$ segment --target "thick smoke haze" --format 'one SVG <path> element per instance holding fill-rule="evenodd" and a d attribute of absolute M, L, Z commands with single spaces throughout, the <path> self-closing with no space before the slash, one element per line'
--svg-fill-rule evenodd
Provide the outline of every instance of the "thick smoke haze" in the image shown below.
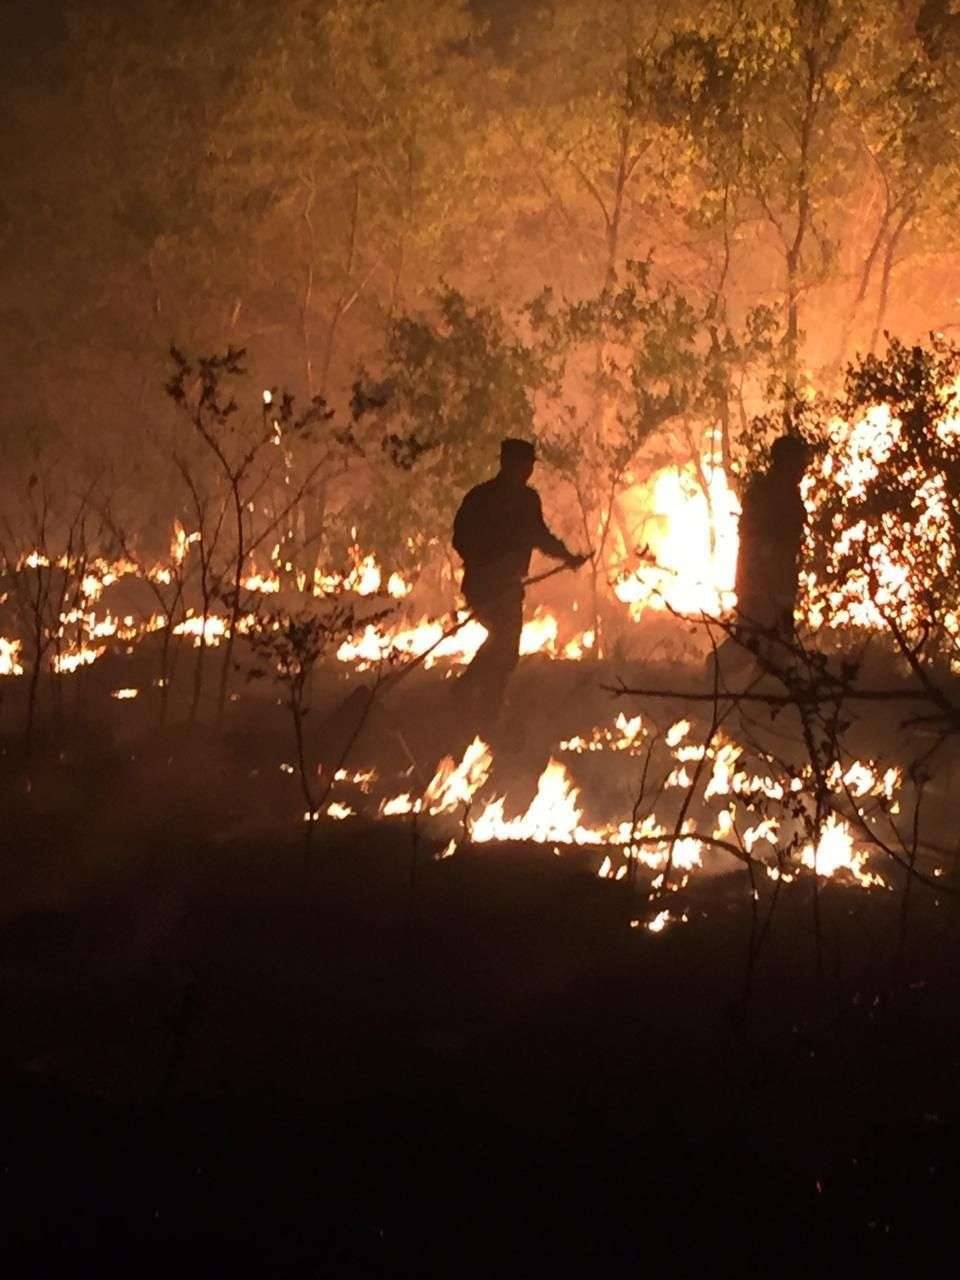
<path fill-rule="evenodd" d="M 957 37 L 948 6 L 749 4 L 535 3 L 341 0 L 303 5 L 240 0 L 214 6 L 167 0 L 132 5 L 90 1 L 11 7 L 3 56 L 8 105 L 2 136 L 0 327 L 4 379 L 0 413 L 7 475 L 24 480 L 43 458 L 70 456 L 82 471 L 111 469 L 159 521 L 170 516 L 170 416 L 162 391 L 169 342 L 202 352 L 244 346 L 256 381 L 325 397 L 343 416 L 358 373 L 393 383 L 425 365 L 404 324 L 449 324 L 437 291 L 452 290 L 468 315 L 487 315 L 486 354 L 507 380 L 465 365 L 465 349 L 443 348 L 454 374 L 428 394 L 410 385 L 409 403 L 434 405 L 422 422 L 402 413 L 404 431 L 458 456 L 454 471 L 465 483 L 485 473 L 493 419 L 562 445 L 585 434 L 557 420 L 555 394 L 574 407 L 598 448 L 623 447 L 640 468 L 699 449 L 702 432 L 722 421 L 727 462 L 744 447 L 743 425 L 790 393 L 835 390 L 847 359 L 882 345 L 885 329 L 909 340 L 956 325 Z M 611 333 L 611 317 L 573 311 L 615 288 L 635 288 L 630 263 L 643 264 L 643 297 L 672 312 L 657 331 Z M 531 348 L 530 305 L 547 291 L 554 307 L 550 371 L 505 356 L 510 342 Z M 637 380 L 626 407 L 589 382 L 601 349 Z M 713 352 L 724 366 L 720 396 L 678 389 L 679 370 Z M 466 397 L 475 409 L 437 430 L 435 405 Z M 644 419 L 630 446 L 615 423 L 623 414 Z M 370 490 L 353 466 L 345 502 Z"/>

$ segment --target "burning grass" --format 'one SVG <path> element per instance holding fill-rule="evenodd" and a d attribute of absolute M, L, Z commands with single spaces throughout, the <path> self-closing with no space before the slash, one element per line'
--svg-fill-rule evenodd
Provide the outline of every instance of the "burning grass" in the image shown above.
<path fill-rule="evenodd" d="M 475 737 L 459 760 L 445 756 L 420 798 L 407 791 L 373 798 L 380 817 L 458 818 L 462 827 L 458 842 L 480 846 L 491 843 L 526 842 L 551 845 L 559 855 L 565 847 L 596 848 L 601 878 L 623 879 L 640 867 L 652 872 L 652 889 L 666 888 L 669 869 L 671 891 L 686 888 L 692 874 L 730 871 L 739 862 L 755 861 L 771 880 L 793 881 L 806 869 L 825 879 L 840 877 L 865 889 L 889 887 L 874 865 L 879 847 L 871 840 L 869 822 L 899 813 L 900 772 L 891 766 L 882 772 L 865 760 L 831 773 L 830 786 L 838 807 L 818 824 L 813 811 L 810 769 L 795 770 L 771 756 L 761 758 L 730 739 L 720 738 L 708 747 L 690 743 L 691 721 L 677 721 L 662 735 L 621 714 L 612 725 L 564 741 L 561 748 L 571 757 L 610 753 L 614 759 L 603 768 L 617 772 L 621 785 L 628 788 L 638 762 L 645 760 L 647 775 L 655 752 L 660 784 L 649 783 L 652 808 L 629 819 L 587 818 L 591 776 L 578 785 L 565 762 L 551 757 L 536 780 L 534 794 L 525 808 L 511 803 L 498 791 L 493 752 L 487 743 Z M 874 808 L 856 810 L 863 832 L 858 838 L 851 818 L 840 811 L 849 794 Z M 695 799 L 678 822 L 675 792 Z M 687 771 L 691 761 L 707 762 L 696 784 Z"/>
<path fill-rule="evenodd" d="M 338 662 L 362 671 L 393 661 L 425 656 L 426 665 L 469 663 L 487 635 L 476 620 L 431 617 L 423 608 L 423 594 L 397 570 L 387 571 L 362 545 L 354 528 L 345 567 L 304 567 L 292 561 L 289 535 L 279 532 L 264 562 L 262 550 L 245 554 L 242 567 L 212 568 L 208 529 L 189 529 L 175 520 L 166 556 L 154 560 L 136 555 L 125 539 L 121 554 L 110 557 L 68 544 L 62 551 L 40 546 L 5 555 L 9 589 L 0 602 L 0 676 L 24 674 L 24 636 L 43 633 L 43 644 L 26 657 L 49 672 L 68 673 L 97 662 L 111 649 L 140 642 L 157 632 L 188 640 L 196 649 L 216 649 L 258 627 L 264 602 L 304 601 L 391 604 L 390 620 L 365 621 L 362 608 L 335 651 Z M 669 611 L 728 610 L 732 605 L 738 507 L 722 467 L 712 458 L 704 460 L 700 481 L 692 468 L 667 467 L 623 495 L 618 546 L 609 548 L 602 572 L 620 606 L 622 622 Z M 578 599 L 569 589 L 553 604 L 535 603 L 521 636 L 521 654 L 579 662 L 594 655 L 597 639 L 594 622 L 577 625 Z M 635 572 L 623 568 L 642 544 L 646 549 Z M 230 599 L 229 572 L 234 572 L 242 598 Z"/>
<path fill-rule="evenodd" d="M 110 682 L 115 703 L 149 706 L 158 690 L 166 710 L 180 647 L 194 651 L 190 720 L 198 719 L 205 654 L 220 647 L 220 715 L 244 637 L 272 675 L 296 688 L 297 766 L 281 765 L 284 778 L 299 775 L 309 826 L 407 818 L 435 828 L 446 858 L 463 847 L 512 842 L 595 850 L 599 877 L 634 882 L 642 869 L 654 895 L 683 890 L 693 877 L 739 866 L 780 886 L 812 873 L 813 880 L 843 878 L 865 890 L 889 887 L 890 859 L 915 867 L 920 852 L 905 835 L 899 818 L 909 763 L 896 750 L 888 761 L 848 744 L 840 710 L 851 683 L 829 676 L 822 654 L 801 655 L 812 673 L 804 689 L 787 682 L 776 727 L 745 722 L 736 694 L 716 688 L 711 723 L 702 702 L 694 717 L 679 705 L 670 723 L 658 724 L 648 706 L 617 715 L 582 712 L 550 733 L 525 796 L 518 795 L 516 754 L 478 738 L 434 764 L 436 742 L 458 737 L 446 730 L 433 734 L 410 778 L 388 760 L 353 761 L 323 781 L 315 799 L 304 726 L 306 686 L 318 662 L 328 683 L 335 668 L 381 673 L 418 661 L 448 676 L 474 656 L 487 633 L 463 613 L 448 622 L 431 617 L 416 586 L 363 549 L 355 528 L 345 566 L 304 570 L 290 559 L 289 538 L 280 532 L 264 562 L 265 546 L 240 552 L 228 566 L 237 588 L 229 592 L 227 570 L 210 577 L 207 531 L 176 523 L 166 557 L 146 563 L 126 548 L 116 557 L 88 554 L 78 543 L 60 552 L 35 546 L 7 563 L 9 613 L 24 624 L 23 634 L 0 639 L 0 677 L 25 676 L 33 698 L 38 673 L 56 682 L 123 654 L 138 668 L 145 653 L 161 654 L 159 673 L 129 672 Z M 805 483 L 812 530 L 821 527 L 829 494 L 839 492 L 860 520 L 831 517 L 833 570 L 859 556 L 860 570 L 826 595 L 813 568 L 806 574 L 808 621 L 832 620 L 854 630 L 892 623 L 913 634 L 924 608 L 914 571 L 925 555 L 940 576 L 953 574 L 953 559 L 946 475 L 905 472 L 913 486 L 911 539 L 869 517 L 868 500 L 887 463 L 910 435 L 908 418 L 883 405 L 832 423 L 826 449 Z M 621 635 L 637 636 L 654 616 L 682 635 L 681 613 L 694 614 L 721 632 L 734 601 L 738 503 L 718 456 L 712 452 L 695 467 L 667 467 L 622 495 L 619 514 L 620 545 L 603 569 L 620 608 Z M 522 631 L 521 654 L 569 669 L 597 657 L 596 631 L 581 624 L 574 599 L 561 597 L 535 606 Z M 952 392 L 937 426 L 936 449 L 949 455 L 957 435 Z M 319 626 L 283 624 L 291 600 L 306 601 L 318 614 Z M 312 636 L 308 670 L 295 648 L 301 632 Z M 819 679 L 836 705 L 830 725 L 823 717 Z M 643 549 L 638 568 L 627 572 L 631 541 Z M 280 665 L 268 639 L 274 630 L 286 646 Z M 925 784 L 911 776 L 908 803 L 916 804 Z M 946 611 L 940 632 L 955 638 L 954 612 Z"/>

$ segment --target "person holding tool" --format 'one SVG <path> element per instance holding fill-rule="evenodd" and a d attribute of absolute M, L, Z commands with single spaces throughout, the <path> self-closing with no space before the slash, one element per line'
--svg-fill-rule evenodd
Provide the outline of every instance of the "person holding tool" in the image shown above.
<path fill-rule="evenodd" d="M 458 683 L 458 690 L 471 710 L 493 719 L 501 707 L 509 679 L 518 662 L 523 616 L 524 583 L 533 549 L 563 562 L 563 567 L 578 569 L 590 556 L 573 554 L 546 526 L 539 494 L 528 483 L 536 461 L 534 444 L 521 438 L 505 438 L 500 445 L 500 470 L 495 477 L 474 487 L 465 495 L 454 520 L 453 545 L 465 564 L 461 590 L 472 613 L 490 633 Z"/>

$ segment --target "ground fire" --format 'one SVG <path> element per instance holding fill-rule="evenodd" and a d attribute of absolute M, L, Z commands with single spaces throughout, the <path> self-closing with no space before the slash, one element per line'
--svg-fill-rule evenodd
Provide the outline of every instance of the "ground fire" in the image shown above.
<path fill-rule="evenodd" d="M 772 753 L 751 752 L 722 732 L 699 744 L 688 720 L 679 720 L 659 734 L 640 717 L 618 714 L 614 723 L 587 725 L 557 743 L 525 810 L 497 795 L 493 751 L 478 738 L 459 760 L 445 759 L 419 795 L 407 788 L 390 793 L 388 775 L 340 770 L 334 782 L 336 797 L 304 815 L 309 821 L 418 816 L 439 825 L 455 820 L 462 828 L 443 848 L 448 857 L 460 843 L 523 842 L 597 848 L 597 875 L 619 880 L 640 865 L 652 874 L 653 887 L 683 888 L 692 874 L 711 874 L 735 864 L 736 855 L 759 858 L 770 877 L 790 881 L 805 868 L 825 877 L 843 875 L 864 888 L 885 887 L 884 876 L 871 868 L 871 832 L 857 834 L 848 818 L 831 811 L 814 842 L 798 842 L 796 813 L 788 820 L 785 811 L 812 791 L 812 772 L 793 772 Z M 605 575 L 615 599 L 625 606 L 625 624 L 643 631 L 644 621 L 659 616 L 681 628 L 685 619 L 729 618 L 735 608 L 738 504 L 717 454 L 704 457 L 701 483 L 693 469 L 668 467 L 627 490 L 622 500 L 626 535 L 611 556 Z M 115 614 L 110 600 L 148 580 L 167 585 L 176 577 L 188 583 L 199 537 L 176 522 L 168 559 L 146 566 L 127 558 L 84 560 L 77 602 L 61 612 L 49 665 L 62 677 L 98 661 L 111 651 L 133 652 L 151 636 L 164 630 L 195 647 L 217 649 L 227 635 L 231 617 L 215 603 L 200 611 L 186 588 L 177 598 L 179 616 Z M 417 659 L 448 678 L 475 656 L 487 633 L 477 620 L 410 619 L 418 593 L 399 573 L 384 574 L 372 553 L 363 551 L 353 530 L 352 569 L 313 571 L 311 591 L 315 599 L 392 600 L 391 617 L 375 623 L 362 623 L 335 648 L 335 663 L 362 673 Z M 575 782 L 563 760 L 604 755 L 627 781 L 627 766 L 652 750 L 653 741 L 668 761 L 658 803 L 630 820 L 594 809 L 588 780 Z M 594 632 L 577 628 L 577 614 L 561 602 L 535 605 L 521 633 L 520 655 L 573 663 L 594 659 Z M 833 449 L 819 465 L 820 475 L 855 490 L 865 466 L 882 455 L 891 420 L 877 410 L 853 430 L 834 428 Z M 252 563 L 241 581 L 246 602 L 235 622 L 241 636 L 261 626 L 255 601 L 307 589 L 304 573 L 283 568 L 284 547 L 276 544 L 266 572 Z M 880 777 L 868 760 L 833 766 L 829 790 L 837 798 L 852 786 L 856 800 L 879 796 L 895 811 L 901 775 L 891 766 Z M 4 675 L 23 676 L 23 639 L 8 635 L 0 647 Z M 669 795 L 694 789 L 695 766 L 706 766 L 695 808 L 677 820 Z M 784 867 L 774 854 L 785 837 L 796 844 L 797 860 Z M 853 626 L 875 624 L 866 603 L 843 616 Z M 632 539 L 641 561 L 630 574 L 618 568 Z M 752 814 L 757 797 L 784 810 L 762 816 Z M 142 691 L 129 687 L 112 690 L 113 699 L 132 702 Z M 38 550 L 24 556 L 20 566 L 37 569 L 46 558 Z M 658 908 L 650 928 L 659 933 L 672 917 Z M 79 572 L 80 566 L 60 560 L 63 573 Z M 889 588 L 892 570 L 881 566 L 884 588 Z M 810 481 L 808 504 L 815 502 L 815 483 Z"/>

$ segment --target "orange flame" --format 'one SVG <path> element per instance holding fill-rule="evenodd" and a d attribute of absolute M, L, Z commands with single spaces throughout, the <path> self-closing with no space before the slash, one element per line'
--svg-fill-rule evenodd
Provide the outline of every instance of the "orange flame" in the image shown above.
<path fill-rule="evenodd" d="M 655 562 L 619 579 L 613 586 L 616 597 L 629 606 L 632 618 L 638 619 L 646 608 L 674 610 L 685 613 L 722 613 L 733 607 L 738 543 L 739 500 L 729 487 L 723 465 L 708 462 L 704 467 L 705 485 L 701 484 L 693 468 L 670 467 L 660 471 L 646 484 L 633 486 L 621 500 L 637 544 L 647 546 Z"/>

